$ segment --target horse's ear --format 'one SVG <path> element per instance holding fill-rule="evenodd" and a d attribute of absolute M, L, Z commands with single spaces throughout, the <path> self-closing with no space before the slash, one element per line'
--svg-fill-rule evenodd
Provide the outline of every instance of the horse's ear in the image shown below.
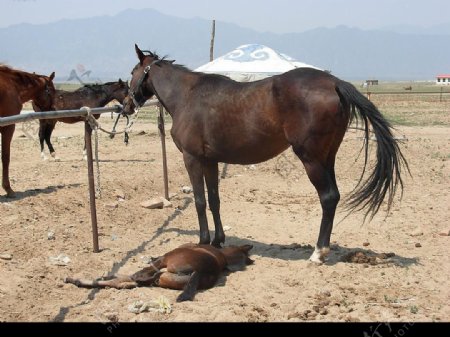
<path fill-rule="evenodd" d="M 119 80 L 118 82 L 121 86 L 123 83 L 123 82 L 119 77 Z"/>
<path fill-rule="evenodd" d="M 145 56 L 143 52 L 141 51 L 137 45 L 136 43 L 135 45 L 135 50 L 141 64 L 143 64 L 143 63 Z"/>
<path fill-rule="evenodd" d="M 55 76 L 55 72 L 52 72 L 49 77 L 50 80 L 53 80 Z"/>
<path fill-rule="evenodd" d="M 253 245 L 244 245 L 240 247 L 241 251 L 246 252 L 244 253 L 248 253 L 253 247 Z"/>

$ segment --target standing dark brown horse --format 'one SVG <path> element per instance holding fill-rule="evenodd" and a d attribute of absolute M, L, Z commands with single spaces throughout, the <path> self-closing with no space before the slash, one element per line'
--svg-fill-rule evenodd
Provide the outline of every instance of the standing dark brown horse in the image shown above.
<path fill-rule="evenodd" d="M 55 93 L 55 89 L 52 81 L 54 77 L 54 71 L 49 77 L 30 73 L 13 69 L 4 65 L 0 65 L 0 117 L 12 116 L 19 114 L 22 109 L 23 103 L 33 99 L 34 104 L 44 111 L 54 110 L 53 105 L 53 101 Z M 10 148 L 11 142 L 15 129 L 15 124 L 7 126 L 0 127 L 0 131 L 2 135 L 2 164 L 3 168 L 2 185 L 7 194 L 6 196 L 11 198 L 15 196 L 14 192 L 11 188 L 9 178 Z"/>
<path fill-rule="evenodd" d="M 310 260 L 321 264 L 328 253 L 335 212 L 340 197 L 335 176 L 335 158 L 348 126 L 354 118 L 362 118 L 365 128 L 365 152 L 367 165 L 369 129 L 370 123 L 377 140 L 377 160 L 373 171 L 365 182 L 360 181 L 348 201 L 351 210 L 367 208 L 367 215 L 375 216 L 387 195 L 389 209 L 398 186 L 402 188 L 401 167 L 408 166 L 391 131 L 391 127 L 374 105 L 368 100 L 351 84 L 322 71 L 309 68 L 301 68 L 255 82 L 240 83 L 223 76 L 193 72 L 184 67 L 163 59 L 150 52 L 144 52 L 135 46 L 139 62 L 133 70 L 129 96 L 124 100 L 124 112 L 130 114 L 154 94 L 174 119 L 171 134 L 183 157 L 193 188 L 200 229 L 200 243 L 210 243 L 207 219 L 204 180 L 208 190 L 208 200 L 215 224 L 215 235 L 212 245 L 219 246 L 225 239 L 219 212 L 218 162 L 237 164 L 252 164 L 271 159 L 285 150 L 290 146 L 303 164 L 310 180 L 317 190 L 322 208 L 322 219 L 316 248 Z"/>
<path fill-rule="evenodd" d="M 84 106 L 92 108 L 101 107 L 116 99 L 121 105 L 129 90 L 128 82 L 124 82 L 120 79 L 116 82 L 110 82 L 103 84 L 86 85 L 72 92 L 61 90 L 56 90 L 54 105 L 56 110 L 65 110 L 78 109 Z M 70 124 L 86 120 L 84 117 L 66 117 L 55 119 L 41 119 L 39 127 L 39 138 L 41 149 L 41 157 L 45 160 L 44 147 L 44 140 L 52 157 L 56 158 L 56 154 L 53 146 L 51 142 L 51 136 L 56 124 L 58 121 Z M 40 111 L 39 107 L 33 105 L 34 111 Z M 93 114 L 96 119 L 100 118 L 100 114 Z"/>

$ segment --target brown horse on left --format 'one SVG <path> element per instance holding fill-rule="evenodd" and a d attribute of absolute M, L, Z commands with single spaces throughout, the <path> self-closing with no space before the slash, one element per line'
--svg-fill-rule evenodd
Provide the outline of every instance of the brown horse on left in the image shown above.
<path fill-rule="evenodd" d="M 181 294 L 177 297 L 177 302 L 185 301 L 193 299 L 198 289 L 207 289 L 213 287 L 216 283 L 221 273 L 226 269 L 233 271 L 242 270 L 254 262 L 248 256 L 249 252 L 253 246 L 249 245 L 224 247 L 220 249 L 209 245 L 187 243 L 177 248 L 156 259 L 151 262 L 151 266 L 143 269 L 131 275 L 116 275 L 106 278 L 94 280 L 89 280 L 69 278 L 65 278 L 63 282 L 73 284 L 79 287 L 90 288 L 106 288 L 127 289 L 145 286 L 155 286 L 159 287 L 179 290 L 183 290 Z"/>
<path fill-rule="evenodd" d="M 53 81 L 55 75 L 54 71 L 50 76 L 39 75 L 18 70 L 16 70 L 4 65 L 0 65 L 0 117 L 6 117 L 20 114 L 24 103 L 31 100 L 43 111 L 54 110 L 53 103 L 55 92 Z M 15 129 L 15 124 L 0 127 L 2 147 L 1 152 L 3 172 L 2 175 L 2 185 L 7 194 L 5 195 L 10 198 L 15 197 L 15 193 L 10 186 L 9 174 L 10 154 L 10 148 L 11 142 Z"/>

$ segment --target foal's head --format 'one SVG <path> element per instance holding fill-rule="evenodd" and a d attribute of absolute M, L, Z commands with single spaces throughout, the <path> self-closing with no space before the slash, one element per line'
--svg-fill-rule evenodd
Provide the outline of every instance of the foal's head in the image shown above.
<path fill-rule="evenodd" d="M 254 247 L 251 245 L 244 245 L 242 246 L 233 246 L 223 247 L 221 250 L 222 254 L 224 255 L 227 262 L 227 268 L 231 271 L 243 270 L 248 265 L 253 264 L 254 261 L 248 257 L 250 250 Z"/>
<path fill-rule="evenodd" d="M 117 82 L 110 82 L 105 84 L 105 87 L 107 84 L 111 92 L 111 96 L 121 104 L 123 104 L 125 99 L 128 95 L 129 89 L 128 81 L 123 82 L 120 78 Z"/>

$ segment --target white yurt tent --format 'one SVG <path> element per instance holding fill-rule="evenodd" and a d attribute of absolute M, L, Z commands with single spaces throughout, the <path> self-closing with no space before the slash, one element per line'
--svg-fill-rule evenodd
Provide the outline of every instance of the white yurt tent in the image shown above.
<path fill-rule="evenodd" d="M 317 67 L 300 62 L 284 54 L 279 53 L 272 49 L 266 46 L 258 44 L 247 44 L 238 47 L 234 50 L 194 70 L 199 72 L 221 74 L 229 77 L 237 81 L 245 82 L 257 80 L 267 77 L 286 72 L 295 68 L 306 67 L 318 69 Z"/>

